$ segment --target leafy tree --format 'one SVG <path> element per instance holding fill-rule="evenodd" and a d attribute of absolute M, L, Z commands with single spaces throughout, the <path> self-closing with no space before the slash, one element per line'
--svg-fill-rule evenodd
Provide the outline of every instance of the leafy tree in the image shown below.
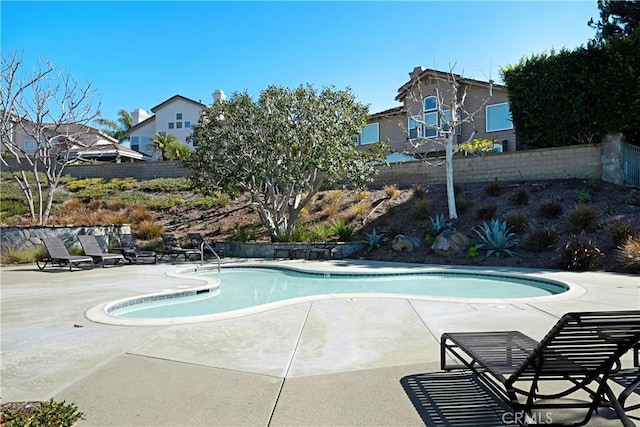
<path fill-rule="evenodd" d="M 99 125 L 104 127 L 104 131 L 110 136 L 117 139 L 119 143 L 128 140 L 127 132 L 133 125 L 133 119 L 129 112 L 121 108 L 118 113 L 118 117 L 115 121 L 101 117 L 97 118 L 95 122 Z"/>
<path fill-rule="evenodd" d="M 185 160 L 189 155 L 191 151 L 190 148 L 182 144 L 176 139 L 175 141 L 170 141 L 166 146 L 166 160 Z"/>
<path fill-rule="evenodd" d="M 596 43 L 603 44 L 616 39 L 623 39 L 629 37 L 640 25 L 640 3 L 636 0 L 598 0 L 598 8 L 600 12 L 600 20 L 596 24 L 592 17 L 588 23 L 590 27 L 597 29 L 597 33 L 595 39 Z"/>
<path fill-rule="evenodd" d="M 24 65 L 22 57 L 13 52 L 3 52 L 0 63 L 0 137 L 1 142 L 0 161 L 5 171 L 9 171 L 25 195 L 31 218 L 40 225 L 45 224 L 50 214 L 54 195 L 66 165 L 83 157 L 81 151 L 76 151 L 77 157 L 73 157 L 71 149 L 77 141 L 81 141 L 87 134 L 95 133 L 95 129 L 89 126 L 99 115 L 99 102 L 95 105 L 93 101 L 94 92 L 90 83 L 82 84 L 75 80 L 68 74 L 56 70 L 51 63 L 41 59 L 34 67 Z M 35 142 L 35 149 L 28 151 L 19 140 L 18 134 Z"/>
<path fill-rule="evenodd" d="M 270 86 L 262 92 L 255 102 L 248 93 L 234 93 L 228 101 L 215 103 L 204 110 L 192 136 L 199 144 L 184 164 L 195 172 L 192 177 L 195 186 L 206 193 L 221 190 L 228 194 L 248 193 L 273 241 L 279 241 L 279 234 L 290 235 L 294 231 L 299 212 L 324 185 L 347 184 L 360 187 L 371 181 L 376 172 L 373 162 L 385 159 L 379 144 L 376 150 L 366 151 L 358 150 L 352 142 L 352 137 L 360 131 L 366 123 L 369 109 L 356 101 L 350 89 L 340 90 L 330 87 L 318 91 L 308 83 L 294 89 Z"/>
<path fill-rule="evenodd" d="M 159 153 L 163 160 L 171 160 L 170 155 L 170 151 L 174 153 L 176 152 L 175 144 L 181 145 L 177 138 L 173 135 L 168 134 L 164 133 L 159 133 L 154 136 L 151 144 L 150 144 L 145 148 L 149 149 L 153 149 L 154 153 Z"/>

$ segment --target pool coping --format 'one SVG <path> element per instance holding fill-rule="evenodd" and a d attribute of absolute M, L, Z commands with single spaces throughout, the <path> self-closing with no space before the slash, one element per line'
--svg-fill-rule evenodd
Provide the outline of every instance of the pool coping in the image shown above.
<path fill-rule="evenodd" d="M 191 285 L 181 285 L 135 296 L 131 296 L 98 304 L 88 309 L 84 314 L 85 318 L 97 323 L 121 326 L 155 326 L 192 324 L 239 318 L 280 308 L 313 301 L 339 299 L 353 300 L 370 298 L 401 299 L 423 301 L 483 304 L 522 304 L 552 301 L 563 301 L 578 298 L 586 294 L 587 290 L 581 285 L 564 280 L 551 279 L 540 273 L 521 271 L 515 273 L 496 270 L 490 274 L 487 268 L 478 268 L 463 266 L 405 265 L 397 263 L 376 263 L 376 273 L 381 275 L 392 273 L 452 273 L 452 269 L 457 273 L 498 275 L 504 277 L 532 279 L 567 287 L 567 291 L 554 295 L 520 298 L 468 298 L 431 296 L 411 294 L 386 294 L 360 293 L 328 294 L 299 297 L 221 313 L 184 317 L 162 318 L 130 318 L 114 316 L 108 313 L 115 305 L 125 305 L 129 302 L 142 299 L 157 300 L 174 298 L 180 294 L 188 293 L 194 295 L 200 292 L 212 292 L 219 288 L 220 283 L 218 279 L 192 275 L 199 271 L 215 271 L 219 267 L 212 265 L 193 265 L 165 273 L 169 277 L 191 280 L 201 282 Z M 225 263 L 225 267 L 275 267 L 294 271 L 321 274 L 332 271 L 318 268 L 318 263 L 311 265 L 298 262 L 248 261 Z M 342 273 L 363 274 L 362 268 L 371 268 L 371 263 L 342 265 L 338 262 L 326 261 L 322 266 L 345 269 Z"/>

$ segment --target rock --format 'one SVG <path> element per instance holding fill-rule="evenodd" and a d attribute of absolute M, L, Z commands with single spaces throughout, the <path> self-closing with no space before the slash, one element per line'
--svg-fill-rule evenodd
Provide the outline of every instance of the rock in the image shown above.
<path fill-rule="evenodd" d="M 414 250 L 417 246 L 417 239 L 407 236 L 399 234 L 392 240 L 391 246 L 392 250 L 399 252 L 409 252 Z"/>
<path fill-rule="evenodd" d="M 446 230 L 436 237 L 431 247 L 431 248 L 436 254 L 448 257 L 454 257 L 462 255 L 467 249 L 470 243 L 468 237 L 459 232 L 451 230 Z"/>

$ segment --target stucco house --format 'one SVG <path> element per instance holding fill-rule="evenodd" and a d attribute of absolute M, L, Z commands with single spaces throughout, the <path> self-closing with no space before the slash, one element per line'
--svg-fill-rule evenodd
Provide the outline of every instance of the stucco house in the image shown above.
<path fill-rule="evenodd" d="M 181 144 L 194 148 L 193 144 L 186 139 L 193 133 L 191 128 L 199 119 L 201 111 L 207 106 L 201 102 L 177 94 L 155 106 L 150 111 L 154 114 L 150 115 L 145 109 L 137 109 L 132 112 L 133 126 L 127 131 L 132 149 L 149 155 L 155 160 L 159 159 L 161 153 L 153 152 L 152 141 L 156 134 L 166 134 L 175 136 Z M 225 100 L 225 95 L 222 90 L 216 90 L 213 94 L 214 100 Z"/>
<path fill-rule="evenodd" d="M 115 139 L 96 128 L 82 124 L 55 124 L 44 124 L 40 138 L 46 138 L 52 145 L 53 152 L 65 151 L 69 153 L 69 158 L 76 158 L 84 160 L 111 162 L 127 162 L 140 161 L 144 159 L 144 155 L 122 145 Z M 12 146 L 17 147 L 27 155 L 32 156 L 36 153 L 38 146 L 34 125 L 30 120 L 14 116 L 10 121 L 5 135 Z M 3 141 L 0 148 L 4 152 L 8 151 Z"/>
<path fill-rule="evenodd" d="M 379 141 L 386 142 L 394 153 L 401 153 L 405 156 L 395 155 L 391 158 L 407 159 L 407 155 L 418 157 L 440 154 L 444 149 L 443 145 L 434 141 L 441 135 L 442 125 L 438 112 L 440 102 L 445 115 L 449 114 L 446 108 L 450 100 L 450 86 L 447 82 L 452 77 L 449 73 L 416 66 L 409 74 L 409 80 L 400 87 L 396 98 L 402 105 L 372 114 L 357 140 L 357 144 L 362 146 Z M 464 108 L 467 112 L 474 113 L 474 122 L 464 123 L 457 129 L 456 143 L 461 144 L 472 138 L 482 138 L 495 141 L 495 151 L 515 151 L 516 147 L 515 131 L 511 119 L 506 86 L 468 78 L 453 74 L 460 84 L 459 97 L 466 91 Z"/>

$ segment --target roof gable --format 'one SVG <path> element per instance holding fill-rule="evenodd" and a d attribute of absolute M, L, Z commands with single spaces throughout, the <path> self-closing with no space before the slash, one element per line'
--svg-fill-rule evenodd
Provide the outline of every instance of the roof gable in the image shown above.
<path fill-rule="evenodd" d="M 432 69 L 427 69 L 420 67 L 415 67 L 413 71 L 409 73 L 411 77 L 409 81 L 402 85 L 398 90 L 398 94 L 394 99 L 402 102 L 407 95 L 416 80 L 421 81 L 430 76 L 434 78 L 447 80 L 452 76 L 459 81 L 464 84 L 476 86 L 488 87 L 490 83 L 493 89 L 500 91 L 507 92 L 506 86 L 498 84 L 492 81 L 483 81 L 464 77 L 458 74 Z"/>
<path fill-rule="evenodd" d="M 177 94 L 152 108 L 151 109 L 152 113 L 156 113 L 156 109 L 157 110 L 164 107 L 173 102 L 176 100 L 181 99 L 194 104 L 203 108 L 207 106 L 206 105 L 202 103 L 183 96 Z"/>

